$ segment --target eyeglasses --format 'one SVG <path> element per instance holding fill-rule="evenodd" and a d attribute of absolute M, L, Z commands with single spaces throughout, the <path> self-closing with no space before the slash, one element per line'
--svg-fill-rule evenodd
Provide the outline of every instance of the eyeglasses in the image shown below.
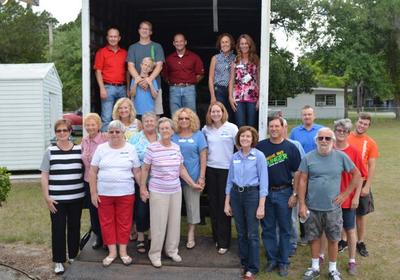
<path fill-rule="evenodd" d="M 327 141 L 331 141 L 332 139 L 332 137 L 324 136 L 321 136 L 317 137 L 318 141 L 323 141 L 323 140 Z"/>
<path fill-rule="evenodd" d="M 341 134 L 349 133 L 348 132 L 347 130 L 337 129 L 334 131 Z"/>
<path fill-rule="evenodd" d="M 119 134 L 122 132 L 118 130 L 114 130 L 116 131 L 108 131 L 109 134 Z"/>
<path fill-rule="evenodd" d="M 66 133 L 70 131 L 67 129 L 56 129 L 55 132 L 57 133 L 61 133 L 63 132 Z"/>
<path fill-rule="evenodd" d="M 179 121 L 186 120 L 190 120 L 190 118 L 188 117 L 179 117 L 178 119 Z"/>

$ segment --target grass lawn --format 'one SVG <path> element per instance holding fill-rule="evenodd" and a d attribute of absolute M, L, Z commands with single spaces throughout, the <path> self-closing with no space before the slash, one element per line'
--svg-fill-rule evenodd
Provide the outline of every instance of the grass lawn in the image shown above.
<path fill-rule="evenodd" d="M 398 254 L 400 249 L 400 215 L 398 197 L 398 183 L 400 179 L 399 171 L 400 149 L 399 141 L 400 137 L 400 122 L 384 118 L 375 120 L 368 133 L 377 141 L 380 151 L 380 158 L 377 165 L 377 172 L 373 186 L 376 212 L 368 216 L 368 224 L 366 241 L 370 254 L 367 258 L 357 257 L 359 273 L 357 277 L 350 277 L 354 279 L 372 280 L 381 279 L 400 279 L 400 258 Z M 13 185 L 8 201 L 0 210 L 0 243 L 8 243 L 20 241 L 27 243 L 50 245 L 50 221 L 48 211 L 42 198 L 39 183 L 21 183 Z M 301 275 L 310 262 L 310 252 L 308 247 L 299 247 L 297 255 L 293 258 L 288 279 L 301 279 Z M 344 279 L 350 278 L 346 272 L 347 258 L 347 251 L 339 255 L 338 265 Z M 88 211 L 85 210 L 82 219 L 82 231 L 88 230 Z M 199 234 L 210 235 L 210 224 L 198 227 Z M 275 274 L 269 275 L 260 272 L 258 279 L 282 279 Z M 327 263 L 321 270 L 322 274 L 320 279 L 327 279 Z M 261 268 L 265 268 L 265 260 L 263 252 L 261 252 L 262 258 Z M 321 122 L 326 125 L 331 125 L 332 121 Z"/>

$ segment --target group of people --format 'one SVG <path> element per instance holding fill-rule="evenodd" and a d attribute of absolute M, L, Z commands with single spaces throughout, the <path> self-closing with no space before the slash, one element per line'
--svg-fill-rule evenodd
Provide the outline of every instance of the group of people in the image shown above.
<path fill-rule="evenodd" d="M 185 35 L 181 33 L 175 34 L 173 40 L 174 52 L 165 57 L 161 44 L 151 41 L 152 25 L 149 21 L 142 21 L 138 27 L 139 41 L 131 45 L 127 51 L 119 46 L 121 38 L 118 28 L 113 27 L 107 30 L 107 45 L 97 51 L 94 64 L 95 74 L 100 93 L 101 106 L 102 132 L 107 131 L 107 127 L 112 119 L 112 109 L 117 100 L 124 97 L 130 98 L 137 111 L 139 120 L 143 114 L 150 111 L 160 116 L 164 113 L 162 101 L 161 76 L 169 87 L 169 107 L 171 116 L 180 108 L 189 108 L 196 113 L 196 86 L 204 77 L 204 66 L 200 57 L 195 53 L 187 48 L 187 41 Z M 210 63 L 209 76 L 208 82 L 211 102 L 221 101 L 227 109 L 232 123 L 235 117 L 235 122 L 239 127 L 245 125 L 256 126 L 259 100 L 259 59 L 257 55 L 255 43 L 249 35 L 245 34 L 240 35 L 236 43 L 233 37 L 227 33 L 223 33 L 217 39 L 216 47 L 219 53 L 213 56 Z"/>
<path fill-rule="evenodd" d="M 200 223 L 200 194 L 207 187 L 212 233 L 218 255 L 229 251 L 231 240 L 231 217 L 235 219 L 243 279 L 254 279 L 260 270 L 259 249 L 259 226 L 267 260 L 266 272 L 277 270 L 280 276 L 288 277 L 290 257 L 295 255 L 297 244 L 310 243 L 312 259 L 311 265 L 304 274 L 303 280 L 318 279 L 327 248 L 329 263 L 329 279 L 337 280 L 342 278 L 336 266 L 337 253 L 348 247 L 349 255 L 348 273 L 356 275 L 356 250 L 363 256 L 369 256 L 365 243 L 366 215 L 374 210 L 371 189 L 378 152 L 377 144 L 365 134 L 372 121 L 370 114 L 360 113 L 353 132 L 350 119 L 336 120 L 332 129 L 314 123 L 315 113 L 311 106 L 306 106 L 301 110 L 302 125 L 295 127 L 288 136 L 286 120 L 278 115 L 268 119 L 268 139 L 260 141 L 255 125 L 258 106 L 259 62 L 253 40 L 246 33 L 238 38 L 234 55 L 235 42 L 230 34 L 221 34 L 217 41 L 218 54 L 211 58 L 209 77 L 209 88 L 211 99 L 203 129 L 196 113 L 196 85 L 204 76 L 203 64 L 197 55 L 186 49 L 187 42 L 183 33 L 176 34 L 173 41 L 176 51 L 165 59 L 161 45 L 151 41 L 152 27 L 151 22 L 143 21 L 139 26 L 140 39 L 126 51 L 119 47 L 120 35 L 116 28 L 110 28 L 107 33 L 107 46 L 97 52 L 94 66 L 102 103 L 101 117 L 93 112 L 84 117 L 84 126 L 87 133 L 79 146 L 69 140 L 72 130 L 70 122 L 63 119 L 55 122 L 56 144 L 46 149 L 41 167 L 43 195 L 50 211 L 52 227 L 52 247 L 56 273 L 63 273 L 65 260 L 72 262 L 79 252 L 79 237 L 82 206 L 89 207 L 92 230 L 96 236 L 93 248 L 107 247 L 108 254 L 101 263 L 107 268 L 119 256 L 123 264 L 128 265 L 133 262 L 127 251 L 127 245 L 134 232 L 137 252 L 147 254 L 152 265 L 157 268 L 162 266 L 162 251 L 175 262 L 182 262 L 179 251 L 182 197 L 185 203 L 188 226 L 186 248 L 193 249 L 196 245 L 196 225 Z M 169 99 L 172 118 L 159 117 L 163 112 L 160 81 L 160 73 L 170 86 Z"/>

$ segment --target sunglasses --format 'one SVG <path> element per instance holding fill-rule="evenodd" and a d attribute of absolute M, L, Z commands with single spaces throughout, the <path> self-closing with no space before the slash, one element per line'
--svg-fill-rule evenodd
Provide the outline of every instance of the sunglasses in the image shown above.
<path fill-rule="evenodd" d="M 179 117 L 178 119 L 179 121 L 184 120 L 190 120 L 190 118 L 188 117 Z"/>
<path fill-rule="evenodd" d="M 67 129 L 56 129 L 55 132 L 57 133 L 61 133 L 63 132 L 66 133 L 70 131 Z"/>
<path fill-rule="evenodd" d="M 114 130 L 116 131 L 108 131 L 109 134 L 119 134 L 122 132 L 118 130 Z"/>
<path fill-rule="evenodd" d="M 318 136 L 320 137 L 317 137 L 318 141 L 323 141 L 323 140 L 327 141 L 331 141 L 332 139 L 332 137 L 330 137 L 324 136 L 326 137 L 322 136 Z"/>

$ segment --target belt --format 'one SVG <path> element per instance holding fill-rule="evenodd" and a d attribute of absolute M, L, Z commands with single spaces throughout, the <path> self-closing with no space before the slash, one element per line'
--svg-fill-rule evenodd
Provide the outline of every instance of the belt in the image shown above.
<path fill-rule="evenodd" d="M 284 184 L 286 185 L 276 186 L 271 186 L 269 187 L 270 191 L 277 191 L 282 190 L 293 186 L 289 184 Z"/>
<path fill-rule="evenodd" d="M 187 83 L 172 83 L 174 84 L 170 84 L 170 86 L 185 87 L 189 86 L 193 86 L 195 84 Z"/>
<path fill-rule="evenodd" d="M 233 184 L 233 190 L 234 190 L 241 193 L 242 192 L 247 192 L 252 191 L 259 190 L 259 186 L 258 185 L 256 186 L 239 186 L 235 184 Z"/>
<path fill-rule="evenodd" d="M 104 82 L 105 85 L 117 86 L 117 87 L 121 86 L 125 86 L 125 84 L 123 83 L 112 83 Z"/>

